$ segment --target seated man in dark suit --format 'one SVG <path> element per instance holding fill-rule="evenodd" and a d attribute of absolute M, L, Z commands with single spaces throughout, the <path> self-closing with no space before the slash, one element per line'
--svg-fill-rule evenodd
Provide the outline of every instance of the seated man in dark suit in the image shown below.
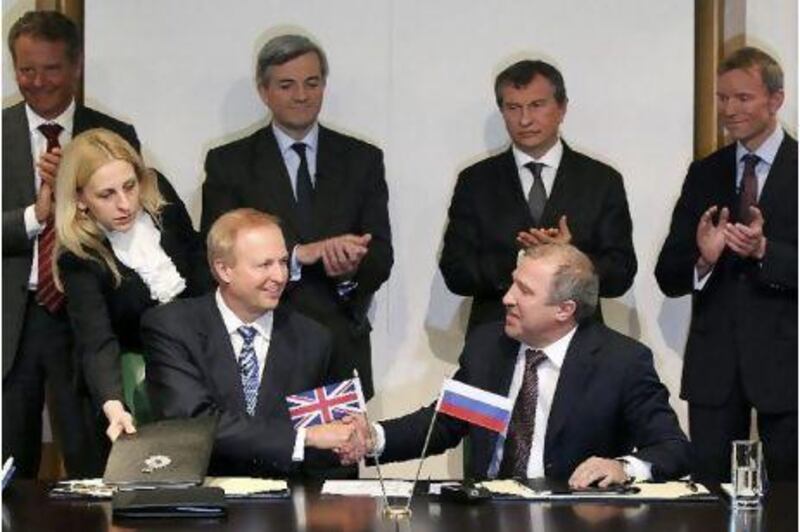
<path fill-rule="evenodd" d="M 642 344 L 613 331 L 591 317 L 598 302 L 598 280 L 589 258 L 570 245 L 546 244 L 527 249 L 513 274 L 513 284 L 503 298 L 506 309 L 506 321 L 483 324 L 468 336 L 455 379 L 496 394 L 512 398 L 514 406 L 505 438 L 488 430 L 441 414 L 437 417 L 427 453 L 436 454 L 456 446 L 465 436 L 470 438 L 466 477 L 476 478 L 541 477 L 566 480 L 575 488 L 586 487 L 596 482 L 603 487 L 635 478 L 660 480 L 676 478 L 687 472 L 689 464 L 688 443 L 668 402 L 668 393 L 654 370 L 651 351 Z M 367 449 L 379 453 L 381 461 L 406 460 L 420 456 L 435 404 L 414 413 L 375 425 L 369 432 L 363 418 L 347 420 L 358 427 Z M 347 448 L 342 456 L 345 462 L 355 460 L 364 449 Z"/>
<path fill-rule="evenodd" d="M 219 413 L 220 417 L 209 474 L 227 475 L 284 476 L 301 473 L 314 474 L 316 467 L 335 464 L 335 456 L 306 456 L 305 447 L 333 448 L 346 442 L 353 432 L 352 427 L 341 423 L 295 430 L 291 423 L 285 396 L 324 385 L 332 348 L 331 335 L 319 324 L 278 304 L 288 277 L 288 253 L 276 218 L 252 209 L 240 209 L 222 215 L 212 227 L 207 237 L 209 266 L 219 285 L 218 290 L 203 297 L 175 301 L 147 312 L 142 321 L 142 334 L 146 357 L 146 378 L 149 396 L 156 416 L 163 418 L 186 417 Z"/>
<path fill-rule="evenodd" d="M 631 287 L 637 267 L 632 238 L 632 224 L 621 174 L 609 166 L 572 149 L 560 137 L 560 125 L 566 115 L 568 100 L 563 76 L 555 67 L 543 61 L 523 60 L 508 67 L 496 77 L 495 97 L 511 141 L 510 147 L 467 168 L 459 175 L 448 212 L 449 216 L 439 266 L 447 287 L 456 294 L 473 298 L 468 330 L 482 323 L 501 320 L 504 314 L 502 298 L 509 287 L 519 248 L 544 243 L 570 243 L 589 256 L 599 276 L 600 296 L 606 298 L 620 297 Z"/>

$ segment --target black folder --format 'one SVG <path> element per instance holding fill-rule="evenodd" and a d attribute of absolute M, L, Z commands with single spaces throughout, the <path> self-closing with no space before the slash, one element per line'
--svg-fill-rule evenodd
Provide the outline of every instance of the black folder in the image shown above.
<path fill-rule="evenodd" d="M 225 516 L 227 509 L 223 490 L 219 488 L 201 487 L 189 488 L 161 488 L 145 490 L 127 491 L 119 491 L 113 495 L 112 508 L 114 517 L 125 518 L 191 517 L 196 518 L 216 518 Z"/>
<path fill-rule="evenodd" d="M 137 433 L 120 436 L 113 444 L 103 479 L 106 484 L 116 486 L 122 489 L 136 489 L 140 488 L 192 486 L 201 484 L 205 477 L 213 445 L 217 421 L 217 416 L 202 416 L 194 418 L 174 419 L 160 421 L 137 427 Z"/>

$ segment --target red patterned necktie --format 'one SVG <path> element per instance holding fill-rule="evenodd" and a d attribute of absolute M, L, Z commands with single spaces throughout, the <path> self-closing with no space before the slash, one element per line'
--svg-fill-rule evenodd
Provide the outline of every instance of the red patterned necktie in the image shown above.
<path fill-rule="evenodd" d="M 755 169 L 760 159 L 758 155 L 753 154 L 749 154 L 742 157 L 744 164 L 744 169 L 740 186 L 739 211 L 739 221 L 744 224 L 749 224 L 751 220 L 751 215 L 749 209 L 752 206 L 757 206 L 758 202 L 758 184 Z"/>
<path fill-rule="evenodd" d="M 45 227 L 38 236 L 38 279 L 36 295 L 36 301 L 52 313 L 57 312 L 62 306 L 64 302 L 64 295 L 57 288 L 54 280 L 52 266 L 53 252 L 55 241 L 54 218 L 52 214 L 47 218 Z M 61 125 L 54 123 L 49 124 L 43 124 L 38 127 L 39 131 L 44 135 L 47 141 L 46 151 L 50 152 L 60 147 L 59 134 L 64 129 Z"/>
<path fill-rule="evenodd" d="M 499 470 L 499 478 L 527 478 L 527 469 L 530 455 L 535 423 L 536 408 L 538 397 L 538 381 L 537 366 L 547 358 L 543 351 L 529 349 L 525 353 L 526 357 L 524 373 L 522 383 L 514 405 L 504 446 L 503 458 Z"/>

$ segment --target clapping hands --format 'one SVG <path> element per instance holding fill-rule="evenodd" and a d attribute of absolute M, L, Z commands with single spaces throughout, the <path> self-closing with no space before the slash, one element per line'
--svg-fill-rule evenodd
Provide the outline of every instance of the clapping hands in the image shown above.
<path fill-rule="evenodd" d="M 704 212 L 700 219 L 696 232 L 696 240 L 700 255 L 697 266 L 700 277 L 704 276 L 718 260 L 726 247 L 741 257 L 762 259 L 766 251 L 767 240 L 763 233 L 764 218 L 760 210 L 754 206 L 749 207 L 750 215 L 749 223 L 731 223 L 729 211 L 727 207 L 720 209 L 716 206 L 712 206 Z M 713 219 L 719 211 L 716 225 Z"/>

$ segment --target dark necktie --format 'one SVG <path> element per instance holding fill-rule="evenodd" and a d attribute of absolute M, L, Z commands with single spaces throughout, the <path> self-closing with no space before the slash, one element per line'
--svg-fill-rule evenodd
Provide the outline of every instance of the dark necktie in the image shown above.
<path fill-rule="evenodd" d="M 300 159 L 300 165 L 297 172 L 296 181 L 296 202 L 298 215 L 303 232 L 310 232 L 313 226 L 313 198 L 314 190 L 312 184 L 306 157 L 306 144 L 298 142 L 290 146 L 298 155 Z"/>
<path fill-rule="evenodd" d="M 504 446 L 503 458 L 499 470 L 499 478 L 527 478 L 527 471 L 535 425 L 535 418 L 538 395 L 538 383 L 537 366 L 547 358 L 543 351 L 528 349 L 525 354 L 526 358 L 523 378 L 521 386 L 515 402 Z"/>
<path fill-rule="evenodd" d="M 541 163 L 530 162 L 525 165 L 531 172 L 534 178 L 533 183 L 529 191 L 527 199 L 530 211 L 535 225 L 539 224 L 547 199 L 547 195 L 541 175 L 542 170 L 545 165 Z"/>
<path fill-rule="evenodd" d="M 64 302 L 64 295 L 57 288 L 54 280 L 52 266 L 53 252 L 55 241 L 54 217 L 52 213 L 46 220 L 44 228 L 37 238 L 38 246 L 38 262 L 37 266 L 38 274 L 36 301 L 52 313 L 58 312 Z M 50 152 L 60 147 L 58 136 L 63 129 L 61 125 L 54 123 L 49 124 L 43 124 L 38 127 L 39 131 L 46 137 L 46 151 Z"/>
<path fill-rule="evenodd" d="M 755 168 L 760 160 L 759 156 L 752 154 L 748 154 L 743 157 L 744 165 L 744 169 L 740 186 L 739 209 L 739 221 L 745 224 L 749 224 L 751 217 L 749 207 L 758 205 L 758 183 Z"/>
<path fill-rule="evenodd" d="M 254 415 L 257 402 L 259 386 L 259 371 L 258 362 L 254 346 L 254 340 L 257 334 L 255 327 L 242 325 L 236 330 L 244 342 L 239 355 L 238 362 L 240 377 L 244 395 L 246 408 L 247 412 L 250 416 Z"/>

